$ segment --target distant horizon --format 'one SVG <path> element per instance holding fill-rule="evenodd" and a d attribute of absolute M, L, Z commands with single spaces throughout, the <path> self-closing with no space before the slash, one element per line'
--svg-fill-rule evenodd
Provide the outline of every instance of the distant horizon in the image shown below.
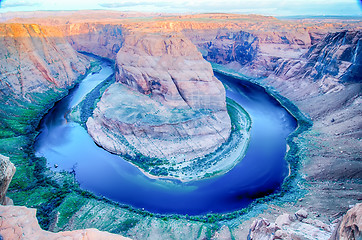
<path fill-rule="evenodd" d="M 252 2 L 244 0 L 200 0 L 196 2 L 192 0 L 180 0 L 176 2 L 169 0 L 137 0 L 133 1 L 97 0 L 80 0 L 76 1 L 70 0 L 55 0 L 51 1 L 45 0 L 0 0 L 0 13 L 23 12 L 46 11 L 54 11 L 107 10 L 125 12 L 184 14 L 215 13 L 246 14 L 252 14 L 268 16 L 281 17 L 314 16 L 329 17 L 341 16 L 362 17 L 362 0 L 296 0 L 292 1 L 282 0 L 256 0 Z"/>
<path fill-rule="evenodd" d="M 104 11 L 130 13 L 136 13 L 159 14 L 182 15 L 186 15 L 209 14 L 224 14 L 247 15 L 253 15 L 276 17 L 362 17 L 362 13 L 360 14 L 351 15 L 333 14 L 319 14 L 321 15 L 313 14 L 306 14 L 284 15 L 273 15 L 267 14 L 251 13 L 247 13 L 225 12 L 190 12 L 154 12 L 126 10 L 106 9 L 78 9 L 74 10 L 35 10 L 13 11 L 0 11 L 0 14 L 13 13 L 17 13 L 46 12 L 69 12 L 92 11 Z"/>

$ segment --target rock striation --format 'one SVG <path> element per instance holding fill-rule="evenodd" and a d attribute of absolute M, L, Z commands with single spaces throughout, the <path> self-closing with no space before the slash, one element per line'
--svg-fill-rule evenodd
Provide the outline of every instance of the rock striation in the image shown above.
<path fill-rule="evenodd" d="M 362 54 L 361 46 L 362 32 L 360 31 L 344 31 L 326 35 L 324 39 L 313 45 L 309 49 L 300 59 L 280 59 L 276 61 L 277 65 L 274 70 L 272 77 L 276 77 L 280 79 L 292 81 L 298 78 L 303 79 L 298 82 L 309 82 L 314 88 L 314 94 L 337 92 L 343 89 L 345 84 L 357 83 L 362 81 L 361 72 L 361 66 L 362 62 L 361 58 Z"/>
<path fill-rule="evenodd" d="M 44 114 L 44 109 L 62 96 L 68 88 L 74 86 L 80 76 L 86 73 L 86 70 L 89 66 L 89 59 L 75 51 L 67 41 L 60 28 L 48 26 L 46 27 L 35 24 L 0 24 L 0 63 L 0 99 L 1 103 L 0 110 L 0 137 L 10 137 L 28 133 L 37 126 L 39 118 Z M 1 149 L 1 153 L 8 154 L 7 152 Z"/>
<path fill-rule="evenodd" d="M 89 133 L 97 143 L 113 153 L 134 155 L 134 151 L 151 158 L 157 158 L 171 160 L 178 162 L 203 156 L 215 150 L 229 138 L 231 123 L 226 109 L 225 92 L 222 83 L 215 78 L 210 64 L 205 61 L 192 43 L 187 38 L 177 35 L 135 33 L 126 37 L 124 44 L 117 55 L 116 66 L 116 83 L 107 89 L 99 102 L 92 118 L 88 120 L 87 125 Z"/>
<path fill-rule="evenodd" d="M 0 68 L 1 73 L 0 78 L 0 91 L 5 95 L 12 95 L 16 97 L 22 97 L 26 99 L 32 93 L 42 93 L 52 88 L 67 88 L 73 84 L 80 74 L 84 74 L 89 61 L 77 53 L 66 40 L 61 30 L 54 27 L 44 27 L 34 24 L 0 24 L 0 45 L 2 46 L 0 50 L 0 59 L 1 63 Z"/>

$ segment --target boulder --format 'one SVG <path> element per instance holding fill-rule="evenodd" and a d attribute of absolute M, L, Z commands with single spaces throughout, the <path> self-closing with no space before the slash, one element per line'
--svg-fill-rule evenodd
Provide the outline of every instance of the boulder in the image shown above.
<path fill-rule="evenodd" d="M 346 213 L 342 220 L 340 225 L 338 229 L 336 229 L 337 235 L 338 237 L 333 239 L 346 240 L 355 240 L 362 239 L 362 203 L 358 203 L 360 204 L 357 204 Z"/>
<path fill-rule="evenodd" d="M 4 156 L 0 154 L 0 204 L 9 205 L 13 204 L 12 203 L 11 199 L 10 199 L 6 197 L 6 193 L 7 191 L 12 178 L 15 173 L 15 168 L 14 164 L 10 162 L 9 158 Z"/>

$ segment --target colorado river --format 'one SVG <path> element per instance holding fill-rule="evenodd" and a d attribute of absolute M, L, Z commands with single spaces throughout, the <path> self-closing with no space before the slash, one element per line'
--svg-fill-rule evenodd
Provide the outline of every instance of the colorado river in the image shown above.
<path fill-rule="evenodd" d="M 151 212 L 164 213 L 176 213 L 194 215 L 212 212 L 228 212 L 246 207 L 256 198 L 276 191 L 279 187 L 288 173 L 288 167 L 284 158 L 286 151 L 286 138 L 297 126 L 295 119 L 273 98 L 266 93 L 263 88 L 250 83 L 242 83 L 238 80 L 228 77 L 217 76 L 227 87 L 227 96 L 241 105 L 251 115 L 252 125 L 250 142 L 245 158 L 225 175 L 205 180 L 185 183 L 149 179 L 136 168 L 120 157 L 109 153 L 96 145 L 83 127 L 76 123 L 67 121 L 65 117 L 74 106 L 90 91 L 113 73 L 112 68 L 104 62 L 101 72 L 88 75 L 83 81 L 45 115 L 40 126 L 40 132 L 35 145 L 36 154 L 47 158 L 48 166 L 55 171 L 65 170 L 69 171 L 74 170 L 77 180 L 82 188 L 121 203 L 130 205 L 137 208 L 143 208 Z"/>

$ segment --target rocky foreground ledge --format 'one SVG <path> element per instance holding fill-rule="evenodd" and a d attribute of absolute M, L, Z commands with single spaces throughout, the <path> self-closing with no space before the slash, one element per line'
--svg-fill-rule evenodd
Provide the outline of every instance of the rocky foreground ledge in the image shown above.
<path fill-rule="evenodd" d="M 351 208 L 346 214 L 329 225 L 317 219 L 311 218 L 306 210 L 302 209 L 298 210 L 295 214 L 289 214 L 285 213 L 277 217 L 275 222 L 271 223 L 266 219 L 256 219 L 250 226 L 248 240 L 262 240 L 285 239 L 285 240 L 308 239 L 352 240 L 362 238 L 362 202 Z M 47 231 L 41 229 L 36 218 L 36 210 L 20 206 L 0 206 L 0 236 L 3 239 L 45 239 L 49 240 L 56 239 L 71 239 L 96 240 L 100 239 L 115 240 L 124 240 L 131 239 L 119 235 L 93 229 L 83 229 L 71 231 L 66 231 L 55 233 Z M 230 239 L 230 233 L 225 232 L 223 226 L 219 232 L 215 234 L 215 238 L 226 239 Z"/>
<path fill-rule="evenodd" d="M 72 240 L 98 240 L 102 239 L 113 240 L 125 240 L 129 239 L 129 238 L 95 229 L 84 229 L 71 231 L 67 231 L 55 233 L 47 231 L 41 229 L 36 218 L 36 209 L 32 209 L 21 206 L 0 206 L 0 239 L 8 240 L 29 239 L 36 239 L 59 240 L 63 239 Z"/>

